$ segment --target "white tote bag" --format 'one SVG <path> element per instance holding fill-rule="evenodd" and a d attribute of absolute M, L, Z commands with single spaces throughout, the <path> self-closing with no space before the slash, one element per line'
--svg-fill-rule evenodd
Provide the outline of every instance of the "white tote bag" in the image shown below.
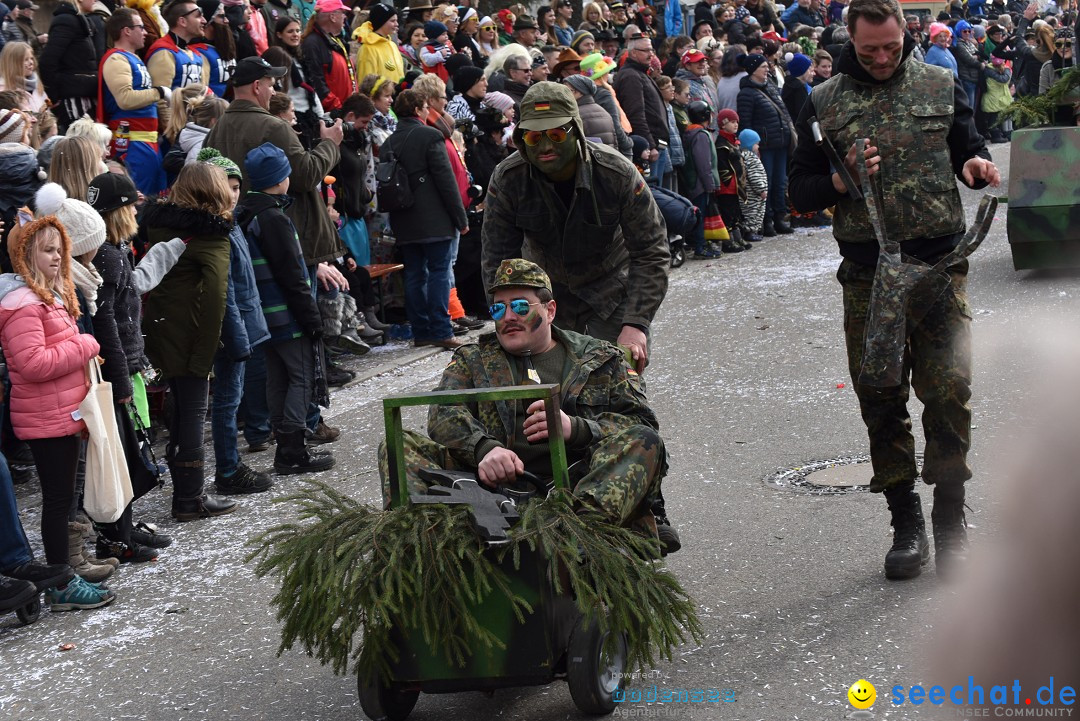
<path fill-rule="evenodd" d="M 103 523 L 111 523 L 116 521 L 133 498 L 133 493 L 130 478 L 115 416 L 111 383 L 103 381 L 98 360 L 93 358 L 88 362 L 89 389 L 86 397 L 79 406 L 79 412 L 86 425 L 89 435 L 86 451 L 84 505 L 86 512 L 93 520 Z"/>

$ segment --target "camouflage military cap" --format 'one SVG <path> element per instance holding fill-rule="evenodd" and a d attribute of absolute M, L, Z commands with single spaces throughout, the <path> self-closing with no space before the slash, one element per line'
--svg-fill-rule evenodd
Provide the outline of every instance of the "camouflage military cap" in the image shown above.
<path fill-rule="evenodd" d="M 519 258 L 503 260 L 497 270 L 494 283 L 488 289 L 490 294 L 502 288 L 519 287 L 544 288 L 551 292 L 552 288 L 551 283 L 546 272 L 535 263 Z"/>
<path fill-rule="evenodd" d="M 520 119 L 517 127 L 526 131 L 542 131 L 561 126 L 571 121 L 580 121 L 580 116 L 576 100 L 570 90 L 562 84 L 544 81 L 534 84 L 528 89 L 520 103 Z"/>

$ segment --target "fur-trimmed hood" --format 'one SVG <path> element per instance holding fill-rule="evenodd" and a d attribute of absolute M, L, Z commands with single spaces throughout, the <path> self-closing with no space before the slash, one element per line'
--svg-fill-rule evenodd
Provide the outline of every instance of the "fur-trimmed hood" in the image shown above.
<path fill-rule="evenodd" d="M 81 314 L 71 274 L 71 241 L 62 223 L 52 214 L 23 225 L 18 225 L 18 220 L 8 237 L 8 250 L 13 269 L 23 282 L 45 305 L 51 305 L 59 299 L 70 314 L 77 319 Z M 61 258 L 60 273 L 63 280 L 59 293 L 35 281 L 26 257 L 28 245 L 35 234 L 47 227 L 55 228 L 59 233 L 61 241 Z M 9 286 L 9 290 L 17 290 Z"/>

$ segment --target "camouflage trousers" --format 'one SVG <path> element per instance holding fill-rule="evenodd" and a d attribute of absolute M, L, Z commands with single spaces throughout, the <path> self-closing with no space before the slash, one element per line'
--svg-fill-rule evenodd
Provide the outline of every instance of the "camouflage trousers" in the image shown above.
<path fill-rule="evenodd" d="M 972 476 L 965 457 L 970 445 L 971 413 L 968 403 L 971 395 L 971 314 L 966 291 L 968 264 L 965 260 L 949 268 L 952 284 L 909 335 L 904 357 L 903 378 L 899 386 L 887 388 L 860 385 L 857 381 L 862 364 L 872 286 L 875 269 L 844 260 L 836 275 L 843 288 L 844 322 L 849 371 L 868 433 L 873 474 L 869 490 L 879 492 L 913 482 L 917 473 L 912 425 L 907 405 L 911 388 L 924 406 L 922 421 L 926 442 L 922 478 L 928 484 L 961 485 Z"/>
<path fill-rule="evenodd" d="M 572 489 L 579 503 L 597 510 L 614 524 L 650 527 L 655 535 L 655 524 L 651 522 L 651 503 L 659 491 L 661 479 L 666 467 L 666 455 L 663 442 L 655 430 L 645 425 L 634 425 L 604 438 L 592 447 L 586 461 L 588 467 Z M 406 478 L 411 492 L 424 493 L 429 485 L 419 477 L 418 470 L 426 468 L 476 472 L 475 468 L 467 467 L 454 458 L 449 449 L 423 435 L 410 431 L 403 431 Z M 385 441 L 379 447 L 379 468 L 385 505 L 390 503 L 388 459 Z M 639 523 L 642 516 L 649 516 L 644 524 Z"/>

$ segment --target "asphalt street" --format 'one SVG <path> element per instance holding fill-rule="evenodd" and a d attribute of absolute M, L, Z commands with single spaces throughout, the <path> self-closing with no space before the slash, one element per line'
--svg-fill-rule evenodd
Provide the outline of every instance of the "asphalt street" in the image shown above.
<path fill-rule="evenodd" d="M 944 718 L 923 707 L 893 708 L 883 701 L 892 685 L 934 684 L 927 669 L 943 606 L 956 601 L 959 592 L 936 577 L 932 563 L 922 577 L 909 582 L 886 582 L 881 562 L 891 540 L 884 499 L 868 493 L 822 496 L 772 486 L 765 481 L 779 470 L 821 460 L 866 454 L 866 437 L 846 370 L 835 242 L 827 229 L 767 240 L 747 253 L 688 264 L 672 272 L 670 288 L 653 330 L 653 361 L 645 377 L 672 459 L 664 491 L 684 548 L 667 563 L 696 600 L 706 634 L 702 644 L 688 644 L 634 685 L 646 688 L 730 689 L 731 703 L 631 704 L 618 717 L 673 716 L 682 719 L 841 719 L 852 712 L 846 689 L 861 677 L 878 686 L 877 718 Z M 268 602 L 275 592 L 274 578 L 259 580 L 243 561 L 246 542 L 264 529 L 293 517 L 293 508 L 270 501 L 296 489 L 298 481 L 282 478 L 271 493 L 243 500 L 238 513 L 214 520 L 175 525 L 168 516 L 170 486 L 140 502 L 135 517 L 159 523 L 176 541 L 155 564 L 121 568 L 109 583 L 120 598 L 108 609 L 50 615 L 24 628 L 10 615 L 0 618 L 0 718 L 39 721 L 305 719 L 347 721 L 362 718 L 354 678 L 337 676 L 296 649 L 278 657 L 279 625 Z M 988 239 L 971 259 L 969 295 L 974 312 L 973 480 L 968 488 L 973 545 L 998 533 L 1003 483 L 999 461 L 1022 441 L 1033 411 L 1028 401 L 1080 309 L 1080 274 L 1072 272 L 1017 272 L 1012 269 L 1002 205 Z M 320 477 L 353 496 L 375 503 L 379 495 L 375 451 L 382 436 L 382 396 L 431 389 L 450 355 L 409 351 L 398 343 L 352 363 L 371 378 L 334 394 L 328 420 L 344 431 L 333 449 L 340 463 Z M 581 719 L 563 682 L 546 687 L 422 697 L 411 718 L 419 720 Z M 37 537 L 39 495 L 34 481 L 16 489 L 30 537 Z M 244 458 L 260 470 L 270 467 L 270 452 Z M 963 190 L 969 220 L 981 194 Z M 994 146 L 996 159 L 1007 174 L 1006 146 Z M 406 413 L 406 425 L 421 428 L 419 411 Z M 919 404 L 911 400 L 917 436 Z"/>

